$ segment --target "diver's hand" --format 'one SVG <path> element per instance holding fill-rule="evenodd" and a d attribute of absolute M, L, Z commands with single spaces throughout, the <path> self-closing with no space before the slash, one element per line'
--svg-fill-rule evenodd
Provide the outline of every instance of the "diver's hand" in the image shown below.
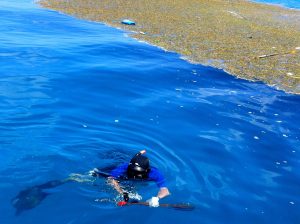
<path fill-rule="evenodd" d="M 148 202 L 150 207 L 158 207 L 159 205 L 159 198 L 157 197 L 153 197 L 150 199 L 146 201 Z"/>
<path fill-rule="evenodd" d="M 99 170 L 97 168 L 93 168 L 95 169 L 89 171 L 88 174 L 90 176 L 97 177 L 98 175 Z"/>
<path fill-rule="evenodd" d="M 128 202 L 129 200 L 129 196 L 128 192 L 123 192 L 123 198 L 125 202 Z"/>

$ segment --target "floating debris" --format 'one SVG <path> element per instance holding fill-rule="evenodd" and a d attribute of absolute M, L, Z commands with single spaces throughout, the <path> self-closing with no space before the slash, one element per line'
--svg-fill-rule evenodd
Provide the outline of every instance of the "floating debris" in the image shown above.
<path fill-rule="evenodd" d="M 244 19 L 244 17 L 237 13 L 233 11 L 228 11 L 230 14 L 238 18 L 243 19 Z"/>
<path fill-rule="evenodd" d="M 133 21 L 128 19 L 124 19 L 124 21 L 123 19 L 121 23 L 127 25 L 135 25 L 137 24 Z"/>
<path fill-rule="evenodd" d="M 294 54 L 297 52 L 294 50 L 290 51 L 281 53 L 276 53 L 261 55 L 257 57 L 259 58 L 263 58 L 275 56 L 280 55 Z"/>

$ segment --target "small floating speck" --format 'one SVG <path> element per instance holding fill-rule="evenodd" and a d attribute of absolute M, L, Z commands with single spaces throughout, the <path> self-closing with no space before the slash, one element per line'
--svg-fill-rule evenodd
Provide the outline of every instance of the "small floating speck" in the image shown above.
<path fill-rule="evenodd" d="M 139 33 L 143 35 L 145 35 L 147 33 L 140 31 Z"/>
<path fill-rule="evenodd" d="M 278 116 L 280 114 L 275 113 L 274 116 Z"/>
<path fill-rule="evenodd" d="M 81 125 L 85 128 L 88 126 L 86 125 Z"/>
<path fill-rule="evenodd" d="M 280 165 L 280 162 L 276 162 L 277 165 Z"/>
<path fill-rule="evenodd" d="M 292 201 L 288 202 L 293 205 L 296 204 Z"/>
<path fill-rule="evenodd" d="M 250 112 L 249 110 L 248 114 L 252 114 L 251 110 Z"/>
<path fill-rule="evenodd" d="M 116 123 L 118 123 L 120 121 L 116 119 L 116 120 L 113 121 Z"/>
<path fill-rule="evenodd" d="M 149 120 L 153 121 L 155 119 L 151 118 Z"/>
<path fill-rule="evenodd" d="M 217 126 L 219 126 L 218 122 L 216 125 Z"/>
<path fill-rule="evenodd" d="M 185 107 L 181 105 L 180 105 L 181 108 Z"/>
<path fill-rule="evenodd" d="M 179 88 L 175 88 L 176 91 L 181 91 L 183 90 Z"/>
<path fill-rule="evenodd" d="M 192 80 L 192 82 L 196 83 L 197 81 L 196 80 Z"/>
<path fill-rule="evenodd" d="M 284 159 L 283 163 L 287 164 L 287 161 L 285 160 Z"/>
<path fill-rule="evenodd" d="M 287 138 L 288 136 L 285 134 L 282 135 L 282 136 Z"/>
<path fill-rule="evenodd" d="M 291 151 L 294 153 L 295 153 L 295 150 Z"/>
<path fill-rule="evenodd" d="M 280 120 L 275 121 L 278 123 L 282 123 L 282 121 Z"/>
<path fill-rule="evenodd" d="M 287 75 L 289 76 L 293 76 L 294 74 L 295 73 L 288 72 Z"/>
<path fill-rule="evenodd" d="M 300 50 L 300 47 L 297 47 L 294 49 L 299 50 Z"/>
<path fill-rule="evenodd" d="M 243 106 L 239 104 L 236 106 L 240 107 Z"/>
<path fill-rule="evenodd" d="M 262 131 L 260 132 L 265 134 L 267 132 L 264 131 Z"/>
<path fill-rule="evenodd" d="M 258 136 L 254 136 L 254 139 L 258 140 L 260 138 Z"/>
<path fill-rule="evenodd" d="M 127 25 L 135 25 L 135 22 L 131 20 L 127 19 L 124 19 L 124 21 L 123 19 L 121 23 Z"/>

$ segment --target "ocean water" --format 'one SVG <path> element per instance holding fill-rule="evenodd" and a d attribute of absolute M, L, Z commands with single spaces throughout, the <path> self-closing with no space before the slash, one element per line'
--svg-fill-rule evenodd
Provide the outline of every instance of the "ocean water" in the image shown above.
<path fill-rule="evenodd" d="M 300 223 L 300 126 L 300 96 L 284 93 L 259 82 L 250 82 L 233 77 L 220 70 L 186 62 L 177 54 L 168 52 L 130 38 L 124 32 L 99 23 L 84 21 L 53 11 L 41 8 L 29 0 L 0 0 L 0 7 L 0 206 L 0 224 L 42 224 L 145 223 L 249 223 L 295 224 Z M 72 173 L 85 173 L 95 167 L 106 169 L 130 160 L 131 156 L 141 149 L 146 149 L 152 165 L 160 169 L 166 177 L 171 194 L 168 198 L 162 199 L 160 203 L 190 203 L 195 206 L 195 210 L 187 211 L 164 208 L 150 208 L 143 206 L 118 207 L 115 202 L 121 199 L 107 184 L 104 178 L 80 183 L 69 183 L 44 191 L 49 194 L 39 205 L 39 194 L 33 195 L 30 204 L 36 206 L 17 215 L 11 201 L 19 192 L 29 187 L 42 184 L 50 180 L 64 179 Z M 144 201 L 157 193 L 156 185 L 149 183 L 125 183 L 142 196 Z"/>
<path fill-rule="evenodd" d="M 279 5 L 287 8 L 300 9 L 300 1 L 298 0 L 253 0 L 256 2 L 271 4 Z"/>

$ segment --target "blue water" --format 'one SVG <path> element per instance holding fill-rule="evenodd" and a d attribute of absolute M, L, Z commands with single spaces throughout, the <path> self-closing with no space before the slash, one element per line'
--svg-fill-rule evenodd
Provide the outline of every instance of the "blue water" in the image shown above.
<path fill-rule="evenodd" d="M 188 63 L 177 55 L 137 41 L 126 36 L 125 32 L 97 23 L 84 21 L 52 11 L 40 8 L 28 0 L 0 0 L 0 7 L 0 155 L 0 224 L 64 223 L 68 224 L 113 223 L 259 223 L 300 223 L 300 127 L 300 97 L 279 91 L 258 82 L 249 82 L 235 78 L 220 70 Z M 166 176 L 171 195 L 160 203 L 174 203 L 189 202 L 197 207 L 192 212 L 164 208 L 130 207 L 119 208 L 113 202 L 119 198 L 102 178 L 93 183 L 69 183 L 47 191 L 50 195 L 37 206 L 16 216 L 10 199 L 28 187 L 56 179 L 63 179 L 71 173 L 85 173 L 92 168 L 113 166 L 129 160 L 139 149 L 147 149 L 151 164 L 159 168 Z M 138 185 L 136 190 L 145 200 L 156 194 L 156 185 Z"/>
<path fill-rule="evenodd" d="M 252 1 L 263 3 L 279 5 L 285 7 L 289 8 L 300 9 L 300 1 L 298 0 L 254 0 Z"/>

